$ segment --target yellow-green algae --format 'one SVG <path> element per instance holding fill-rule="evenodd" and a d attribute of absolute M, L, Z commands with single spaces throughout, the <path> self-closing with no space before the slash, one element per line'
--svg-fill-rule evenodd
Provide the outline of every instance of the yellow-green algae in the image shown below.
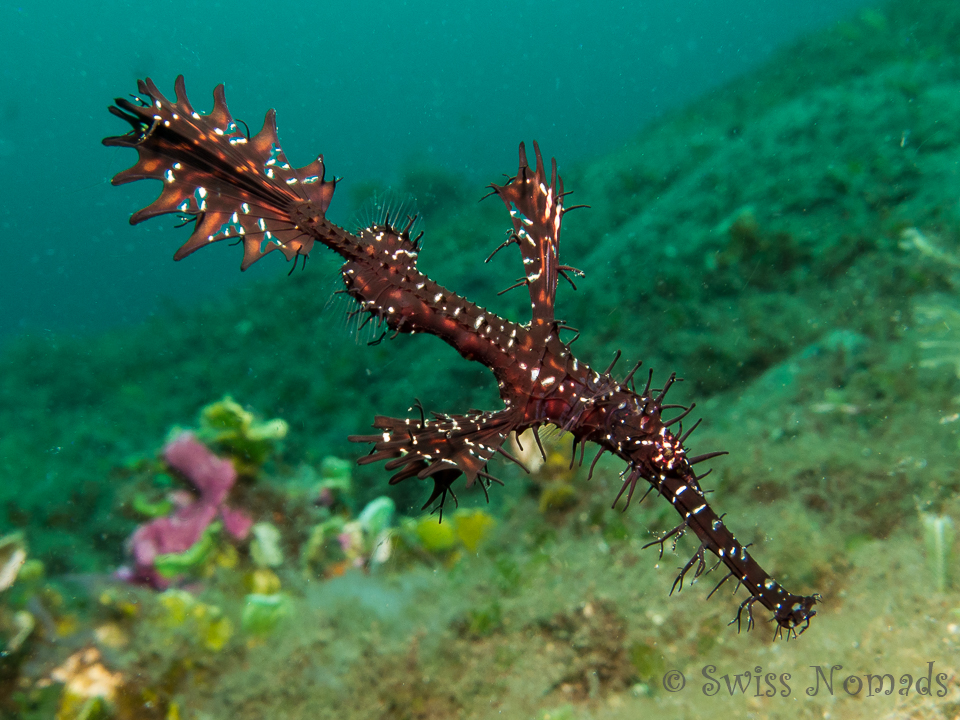
<path fill-rule="evenodd" d="M 263 421 L 257 420 L 253 414 L 245 409 L 228 395 L 219 401 L 206 406 L 201 410 L 199 427 L 197 431 L 198 438 L 220 451 L 228 453 L 234 460 L 240 475 L 254 473 L 276 450 L 279 442 L 285 438 L 288 432 L 288 423 L 280 418 Z"/>

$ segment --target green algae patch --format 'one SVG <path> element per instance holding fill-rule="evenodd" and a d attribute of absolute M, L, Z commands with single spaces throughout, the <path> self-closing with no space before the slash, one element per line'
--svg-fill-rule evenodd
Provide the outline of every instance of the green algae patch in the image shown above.
<path fill-rule="evenodd" d="M 241 474 L 254 474 L 277 450 L 281 441 L 288 435 L 289 424 L 281 419 L 257 420 L 253 414 L 245 409 L 228 395 L 221 400 L 206 406 L 200 411 L 200 421 L 197 435 L 200 439 L 233 457 Z"/>
<path fill-rule="evenodd" d="M 258 636 L 265 636 L 271 634 L 284 619 L 291 614 L 291 603 L 290 598 L 282 593 L 264 594 L 253 593 L 246 596 L 241 618 L 241 626 L 245 633 Z"/>

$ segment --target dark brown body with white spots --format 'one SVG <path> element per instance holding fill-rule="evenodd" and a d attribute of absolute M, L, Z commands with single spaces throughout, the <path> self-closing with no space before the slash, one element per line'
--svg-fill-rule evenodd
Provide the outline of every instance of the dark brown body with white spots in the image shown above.
<path fill-rule="evenodd" d="M 689 409 L 666 421 L 661 415 L 664 396 L 675 378 L 669 378 L 662 389 L 635 391 L 632 371 L 619 383 L 607 372 L 599 373 L 577 360 L 559 334 L 563 327 L 553 318 L 557 278 L 580 272 L 558 263 L 564 191 L 554 162 L 548 175 L 536 144 L 535 168 L 531 168 L 521 143 L 519 173 L 502 186 L 490 186 L 510 212 L 514 229 L 503 246 L 519 246 L 525 274 L 515 286 L 527 286 L 533 315 L 526 325 L 507 321 L 440 286 L 417 270 L 419 239 L 409 237 L 410 222 L 402 229 L 386 223 L 351 234 L 324 218 L 336 184 L 325 179 L 322 156 L 304 168 L 291 168 L 280 147 L 272 110 L 258 135 L 247 138 L 229 114 L 220 85 L 214 92 L 214 111 L 200 116 L 188 103 L 181 77 L 176 80 L 176 102 L 167 101 L 151 81 L 140 82 L 141 99 L 117 101 L 111 112 L 132 125 L 130 134 L 104 139 L 104 144 L 138 149 L 139 162 L 113 179 L 115 184 L 150 178 L 165 183 L 159 199 L 130 218 L 132 223 L 170 212 L 196 222 L 191 236 L 175 255 L 175 260 L 218 240 L 231 239 L 244 244 L 243 269 L 270 251 L 279 250 L 295 264 L 318 241 L 343 257 L 344 290 L 360 304 L 358 309 L 396 333 L 426 333 L 442 338 L 466 358 L 488 366 L 497 380 L 504 407 L 497 411 L 398 418 L 379 416 L 373 421 L 378 434 L 350 437 L 374 447 L 361 463 L 385 461 L 395 483 L 411 478 L 434 481 L 428 504 L 444 501 L 454 481 L 464 474 L 467 486 L 479 480 L 485 492 L 494 478 L 486 472 L 487 462 L 498 452 L 511 457 L 502 446 L 510 433 L 552 424 L 572 433 L 578 446 L 593 442 L 601 447 L 589 470 L 604 451 L 627 462 L 621 493 L 630 499 L 640 479 L 672 503 L 682 518 L 679 526 L 658 541 L 661 550 L 668 539 L 690 529 L 702 543 L 674 584 L 680 587 L 687 572 L 704 573 L 708 551 L 727 567 L 728 575 L 748 591 L 735 620 L 746 610 L 748 626 L 752 624 L 752 606 L 758 602 L 773 613 L 778 633 L 795 634 L 807 628 L 819 596 L 796 596 L 772 581 L 708 506 L 692 465 L 708 456 L 687 458 L 680 421 Z"/>

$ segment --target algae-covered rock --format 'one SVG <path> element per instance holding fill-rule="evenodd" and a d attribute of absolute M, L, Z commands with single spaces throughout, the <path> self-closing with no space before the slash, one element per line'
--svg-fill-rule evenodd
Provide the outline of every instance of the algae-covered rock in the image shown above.
<path fill-rule="evenodd" d="M 484 510 L 462 508 L 445 517 L 442 522 L 432 515 L 425 516 L 418 519 L 406 518 L 401 523 L 401 541 L 417 554 L 425 553 L 453 563 L 458 559 L 460 549 L 474 554 L 488 536 L 497 523 L 492 515 Z"/>
<path fill-rule="evenodd" d="M 182 636 L 193 646 L 217 653 L 224 648 L 233 635 L 233 624 L 218 606 L 203 602 L 183 590 L 171 589 L 158 594 L 159 613 L 156 617 L 157 628 L 164 633 L 172 631 Z"/>
<path fill-rule="evenodd" d="M 61 665 L 51 672 L 50 679 L 64 686 L 55 720 L 107 720 L 113 716 L 111 706 L 126 681 L 123 674 L 109 670 L 105 665 L 99 651 L 94 647 L 88 647 L 73 654 Z"/>
<path fill-rule="evenodd" d="M 366 534 L 375 538 L 391 526 L 396 508 L 394 501 L 390 497 L 382 496 L 373 500 L 364 507 L 357 519 Z"/>
<path fill-rule="evenodd" d="M 363 545 L 360 550 L 362 563 L 366 566 L 383 564 L 390 556 L 393 544 L 391 528 L 394 518 L 396 509 L 394 501 L 390 497 L 380 496 L 367 504 L 358 517 L 358 522 L 363 531 Z"/>
<path fill-rule="evenodd" d="M 253 593 L 246 596 L 241 619 L 241 625 L 244 631 L 252 635 L 264 636 L 272 632 L 277 626 L 290 612 L 291 603 L 289 597 L 282 593 L 265 594 Z"/>
<path fill-rule="evenodd" d="M 134 495 L 132 503 L 134 512 L 140 515 L 151 519 L 164 516 L 170 514 L 174 509 L 174 504 L 168 499 L 164 499 L 157 501 L 151 501 L 144 493 L 138 493 Z"/>
<path fill-rule="evenodd" d="M 925 512 L 920 512 L 920 517 L 923 533 L 927 566 L 932 576 L 936 591 L 942 593 L 950 586 L 954 570 L 953 549 L 955 537 L 954 523 L 951 516 Z"/>
<path fill-rule="evenodd" d="M 393 499 L 381 496 L 368 503 L 354 520 L 342 515 L 335 515 L 314 526 L 307 543 L 301 548 L 301 562 L 306 576 L 310 577 L 318 574 L 329 575 L 339 575 L 351 567 L 368 569 L 384 562 L 390 557 L 393 546 L 393 525 L 396 508 Z"/>
<path fill-rule="evenodd" d="M 27 559 L 28 551 L 26 541 L 21 533 L 13 533 L 0 538 L 0 595 L 3 599 L 0 609 L 0 671 L 2 671 L 2 658 L 21 650 L 34 632 L 37 623 L 33 613 L 24 609 L 30 597 L 36 593 L 38 581 L 43 577 L 43 565 L 39 561 Z"/>
<path fill-rule="evenodd" d="M 246 581 L 246 585 L 250 593 L 266 595 L 274 594 L 280 591 L 281 586 L 281 582 L 278 576 L 271 570 L 267 568 L 258 568 L 247 576 Z"/>
<path fill-rule="evenodd" d="M 459 541 L 468 552 L 475 552 L 484 541 L 495 526 L 496 522 L 492 515 L 484 510 L 462 508 L 453 513 L 453 523 L 455 527 L 455 533 Z"/>
<path fill-rule="evenodd" d="M 352 508 L 353 501 L 352 462 L 333 456 L 328 456 L 321 461 L 320 474 L 320 481 L 315 490 L 317 504 L 328 509 L 332 512 L 336 511 L 338 507 Z"/>
<path fill-rule="evenodd" d="M 271 523 L 259 522 L 252 526 L 253 539 L 250 546 L 251 557 L 256 565 L 261 568 L 269 568 L 281 566 L 285 557 L 281 547 L 281 534 L 278 528 Z"/>
<path fill-rule="evenodd" d="M 579 501 L 579 495 L 576 489 L 569 483 L 558 481 L 545 484 L 542 488 L 538 504 L 540 512 L 546 515 L 553 513 L 561 513 L 576 506 Z"/>
<path fill-rule="evenodd" d="M 340 515 L 336 515 L 314 526 L 306 543 L 301 547 L 300 556 L 303 573 L 307 578 L 331 573 L 332 566 L 343 561 L 344 557 L 343 551 L 337 539 L 342 532 L 347 522 L 345 518 Z"/>
<path fill-rule="evenodd" d="M 389 558 L 392 548 L 391 528 L 395 511 L 395 505 L 392 499 L 382 496 L 369 502 L 360 513 L 356 520 L 345 524 L 338 538 L 347 563 L 355 567 L 369 567 L 383 563 Z"/>
<path fill-rule="evenodd" d="M 218 521 L 207 527 L 200 539 L 185 551 L 181 553 L 167 553 L 157 555 L 154 560 L 154 568 L 164 578 L 172 579 L 183 575 L 196 576 L 205 574 L 210 566 L 216 551 L 216 538 L 222 526 Z"/>
<path fill-rule="evenodd" d="M 246 410 L 228 395 L 221 400 L 204 407 L 200 414 L 200 427 L 197 432 L 197 436 L 206 443 L 215 445 L 232 456 L 237 463 L 239 473 L 244 474 L 254 474 L 277 449 L 281 440 L 287 436 L 288 425 L 282 418 L 263 421 L 256 420 L 253 414 Z"/>
<path fill-rule="evenodd" d="M 457 544 L 457 537 L 452 523 L 448 521 L 447 523 L 439 522 L 432 516 L 426 516 L 414 521 L 414 529 L 415 535 L 423 549 L 434 553 L 447 551 L 453 549 Z"/>
<path fill-rule="evenodd" d="M 26 543 L 21 533 L 13 533 L 0 538 L 0 593 L 13 585 L 27 559 L 27 550 Z"/>

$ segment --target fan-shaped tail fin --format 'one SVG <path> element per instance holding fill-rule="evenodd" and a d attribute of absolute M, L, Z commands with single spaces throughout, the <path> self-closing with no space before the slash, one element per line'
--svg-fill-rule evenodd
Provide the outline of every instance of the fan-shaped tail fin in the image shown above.
<path fill-rule="evenodd" d="M 160 198 L 131 217 L 132 224 L 163 214 L 179 214 L 196 222 L 190 238 L 175 253 L 177 261 L 205 245 L 225 239 L 241 242 L 244 248 L 242 270 L 277 248 L 290 260 L 309 253 L 316 238 L 297 225 L 296 217 L 322 218 L 333 196 L 336 180 L 325 180 L 322 155 L 304 168 L 291 167 L 278 141 L 274 110 L 268 111 L 261 132 L 249 138 L 227 109 L 222 83 L 214 91 L 214 109 L 207 115 L 198 114 L 187 99 L 183 76 L 176 78 L 176 102 L 168 101 L 149 78 L 138 83 L 140 95 L 131 100 L 119 98 L 109 111 L 131 124 L 132 130 L 124 135 L 104 138 L 103 145 L 136 148 L 140 156 L 137 164 L 112 178 L 115 185 L 143 179 L 159 179 L 164 185 Z"/>

